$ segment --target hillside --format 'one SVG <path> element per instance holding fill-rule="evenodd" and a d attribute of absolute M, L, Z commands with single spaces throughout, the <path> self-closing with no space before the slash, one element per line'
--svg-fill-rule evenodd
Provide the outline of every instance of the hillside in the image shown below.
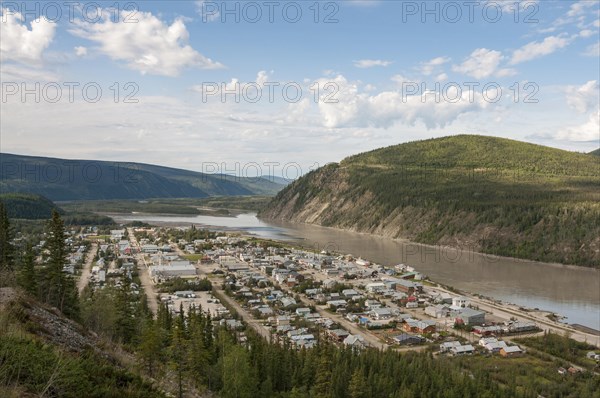
<path fill-rule="evenodd" d="M 261 217 L 315 224 L 381 235 L 393 238 L 404 238 L 421 243 L 451 246 L 488 253 L 536 260 L 599 267 L 600 260 L 600 159 L 582 154 L 507 139 L 479 136 L 461 135 L 414 142 L 384 148 L 349 157 L 338 164 L 329 164 L 304 176 L 281 191 L 260 214 Z"/>
<path fill-rule="evenodd" d="M 284 185 L 262 178 L 242 178 L 216 174 L 209 174 L 139 163 L 129 163 L 86 160 L 71 160 L 8 154 L 2 153 L 0 157 L 0 192 L 23 192 L 41 195 L 55 201 L 84 200 L 171 198 L 201 198 L 213 196 L 275 195 Z"/>
<path fill-rule="evenodd" d="M 51 217 L 52 210 L 56 208 L 59 213 L 63 214 L 64 212 L 51 201 L 43 196 L 23 193 L 9 193 L 5 194 L 0 194 L 0 200 L 5 206 L 9 218 L 28 219 L 47 219 Z"/>
<path fill-rule="evenodd" d="M 589 153 L 591 155 L 596 156 L 600 156 L 600 148 L 598 149 L 597 149 Z"/>
<path fill-rule="evenodd" d="M 55 397 L 106 397 L 110 396 L 127 397 L 164 397 L 167 396 L 128 368 L 133 368 L 132 359 L 122 352 L 117 353 L 112 347 L 76 323 L 66 318 L 55 309 L 42 304 L 11 288 L 0 288 L 0 396 L 9 398 L 42 396 Z"/>

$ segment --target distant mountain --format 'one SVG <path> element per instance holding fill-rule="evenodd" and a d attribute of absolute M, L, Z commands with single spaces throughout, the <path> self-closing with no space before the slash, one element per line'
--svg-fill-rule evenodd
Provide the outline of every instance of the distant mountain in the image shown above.
<path fill-rule="evenodd" d="M 597 149 L 589 153 L 591 155 L 596 156 L 600 156 L 600 148 L 598 149 Z"/>
<path fill-rule="evenodd" d="M 0 192 L 18 192 L 38 194 L 56 201 L 81 200 L 174 198 L 201 198 L 215 196 L 273 195 L 283 188 L 282 184 L 262 178 L 245 178 L 216 174 L 208 174 L 147 164 L 84 160 L 72 160 L 9 154 L 1 153 L 0 158 Z"/>
<path fill-rule="evenodd" d="M 0 200 L 5 206 L 9 218 L 28 219 L 50 219 L 52 212 L 55 208 L 59 213 L 63 214 L 64 212 L 48 199 L 39 195 L 19 193 L 9 193 L 5 194 L 0 194 Z"/>
<path fill-rule="evenodd" d="M 451 246 L 506 256 L 589 266 L 600 266 L 600 159 L 587 155 L 507 139 L 479 136 L 461 135 L 407 143 L 352 156 L 337 164 L 329 164 L 300 178 L 282 190 L 260 213 L 260 217 L 315 224 L 411 240 L 422 243 Z"/>

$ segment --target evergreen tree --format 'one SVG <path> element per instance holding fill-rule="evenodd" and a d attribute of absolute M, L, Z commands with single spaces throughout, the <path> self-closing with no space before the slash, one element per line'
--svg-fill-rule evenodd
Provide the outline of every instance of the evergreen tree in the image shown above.
<path fill-rule="evenodd" d="M 79 317 L 78 294 L 75 283 L 72 277 L 63 272 L 63 268 L 66 262 L 67 256 L 67 250 L 64 237 L 65 233 L 64 225 L 63 221 L 57 211 L 53 210 L 51 219 L 47 227 L 47 238 L 45 247 L 48 252 L 48 256 L 45 268 L 45 274 L 42 298 L 45 302 L 57 308 L 66 315 L 75 319 Z"/>
<path fill-rule="evenodd" d="M 349 394 L 350 398 L 369 398 L 370 394 L 366 379 L 363 375 L 362 371 L 358 368 L 353 372 L 349 387 Z"/>
<path fill-rule="evenodd" d="M 222 398 L 255 398 L 257 395 L 257 378 L 255 373 L 255 369 L 251 366 L 247 351 L 242 347 L 238 345 L 232 345 L 226 349 L 225 355 L 223 359 L 223 381 Z"/>
<path fill-rule="evenodd" d="M 25 253 L 22 258 L 21 263 L 20 270 L 17 281 L 19 285 L 26 291 L 33 296 L 37 298 L 38 290 L 37 277 L 35 273 L 35 254 L 31 245 L 29 244 L 26 249 Z"/>
<path fill-rule="evenodd" d="M 0 201 L 0 287 L 12 285 L 14 278 L 14 248 L 12 244 L 13 232 L 4 204 Z"/>

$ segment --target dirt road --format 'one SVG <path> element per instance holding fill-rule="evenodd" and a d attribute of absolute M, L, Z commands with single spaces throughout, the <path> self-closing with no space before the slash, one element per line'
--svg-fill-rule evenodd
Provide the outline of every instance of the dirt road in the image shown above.
<path fill-rule="evenodd" d="M 88 284 L 90 275 L 91 275 L 91 270 L 94 258 L 97 252 L 98 248 L 98 243 L 94 242 L 91 247 L 86 256 L 86 259 L 79 279 L 77 285 L 78 291 L 80 295 L 84 289 Z"/>
<path fill-rule="evenodd" d="M 144 255 L 141 250 L 140 246 L 134 234 L 133 228 L 128 228 L 128 233 L 131 247 L 138 250 L 136 256 L 138 273 L 142 286 L 147 297 L 147 303 L 149 308 L 155 316 L 158 310 L 158 303 L 157 299 L 158 295 L 155 284 L 151 279 L 148 270 L 148 266 Z"/>

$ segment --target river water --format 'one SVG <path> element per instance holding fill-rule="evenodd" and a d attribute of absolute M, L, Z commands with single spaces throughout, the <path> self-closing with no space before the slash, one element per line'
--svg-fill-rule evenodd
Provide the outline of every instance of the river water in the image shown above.
<path fill-rule="evenodd" d="M 409 265 L 437 282 L 470 292 L 480 294 L 523 306 L 555 312 L 566 317 L 565 322 L 579 324 L 600 330 L 600 270 L 498 257 L 476 253 L 472 251 L 427 246 L 399 240 L 311 225 L 274 221 L 259 220 L 254 213 L 244 213 L 234 217 L 153 215 L 149 214 L 110 214 L 118 222 L 139 221 L 184 226 L 194 224 L 221 230 L 235 230 L 265 238 L 295 242 L 315 249 L 349 253 L 380 264 L 391 265 L 402 263 Z"/>

